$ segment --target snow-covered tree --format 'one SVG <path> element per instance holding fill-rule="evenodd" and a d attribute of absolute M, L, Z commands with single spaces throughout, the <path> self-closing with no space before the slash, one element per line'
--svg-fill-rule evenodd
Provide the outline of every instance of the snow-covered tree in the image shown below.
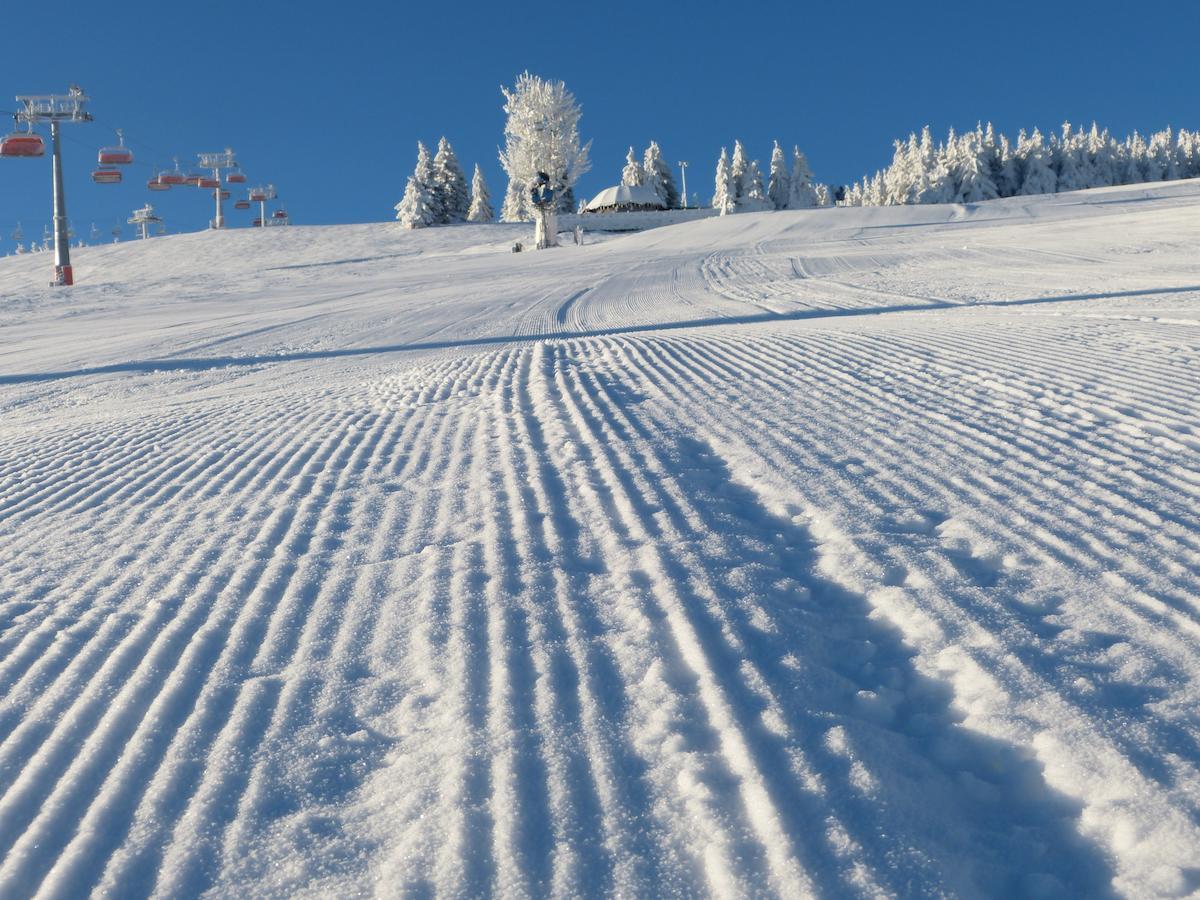
<path fill-rule="evenodd" d="M 714 195 L 712 201 L 712 207 L 717 210 L 721 216 L 727 215 L 733 212 L 735 208 L 734 189 L 729 158 L 726 148 L 722 148 L 716 170 Z"/>
<path fill-rule="evenodd" d="M 812 180 L 813 174 L 805 155 L 799 150 L 798 146 L 794 146 L 792 169 L 789 181 L 789 196 L 787 208 L 792 209 L 799 209 L 810 208 L 816 205 L 816 194 L 814 190 Z"/>
<path fill-rule="evenodd" d="M 403 227 L 411 229 L 424 228 L 436 223 L 435 211 L 432 203 L 429 189 L 418 180 L 417 175 L 408 178 L 405 192 L 400 202 L 396 204 L 397 219 Z"/>
<path fill-rule="evenodd" d="M 418 154 L 413 176 L 417 183 L 423 190 L 426 204 L 430 210 L 432 220 L 427 224 L 439 224 L 445 221 L 445 210 L 441 194 L 437 187 L 433 159 L 423 142 L 418 142 Z"/>
<path fill-rule="evenodd" d="M 514 223 L 531 221 L 533 216 L 529 208 L 528 192 L 524 188 L 516 179 L 510 178 L 500 213 L 500 221 L 506 223 Z"/>
<path fill-rule="evenodd" d="M 735 204 L 741 200 L 745 193 L 745 176 L 748 166 L 748 162 L 743 145 L 740 140 L 736 140 L 730 167 L 730 171 L 732 186 L 732 196 Z"/>
<path fill-rule="evenodd" d="M 570 214 L 576 211 L 576 201 L 573 187 L 567 187 L 565 190 L 558 194 L 556 208 L 558 213 Z"/>
<path fill-rule="evenodd" d="M 816 199 L 816 207 L 830 207 L 834 205 L 831 192 L 828 186 L 823 183 L 818 183 L 815 187 L 814 192 Z"/>
<path fill-rule="evenodd" d="M 505 129 L 505 147 L 499 158 L 508 176 L 527 192 L 540 182 L 559 195 L 571 188 L 579 177 L 591 168 L 587 154 L 591 144 L 581 145 L 578 128 L 581 110 L 563 81 L 549 81 L 526 72 L 518 77 L 513 88 L 502 88 L 507 118 Z M 557 245 L 557 217 L 555 208 L 539 207 L 535 209 L 536 245 L 539 249 Z"/>
<path fill-rule="evenodd" d="M 1018 144 L 1017 153 L 1022 160 L 1021 167 L 1024 173 L 1020 194 L 1024 196 L 1056 192 L 1057 186 L 1057 176 L 1051 165 L 1051 160 L 1040 131 L 1035 128 L 1031 136 L 1022 144 Z"/>
<path fill-rule="evenodd" d="M 790 176 L 788 172 L 784 153 L 778 142 L 775 140 L 771 158 L 767 194 L 773 208 L 777 210 L 787 209 L 789 203 L 790 195 Z"/>
<path fill-rule="evenodd" d="M 621 184 L 629 186 L 641 186 L 645 181 L 646 174 L 643 169 L 636 156 L 632 146 L 630 146 L 626 158 L 626 163 L 622 171 L 621 180 Z"/>
<path fill-rule="evenodd" d="M 763 177 L 757 160 L 752 160 L 747 165 L 746 171 L 743 177 L 744 191 L 743 195 L 739 202 L 739 206 L 743 211 L 752 212 L 764 211 L 770 208 Z"/>
<path fill-rule="evenodd" d="M 444 136 L 440 139 L 437 153 L 433 161 L 433 184 L 441 209 L 441 223 L 445 224 L 465 221 L 470 207 L 470 202 L 464 173 L 448 140 Z"/>
<path fill-rule="evenodd" d="M 490 195 L 480 167 L 477 163 L 474 168 L 471 190 L 471 201 L 466 220 L 473 223 L 484 223 L 491 222 L 495 216 L 490 203 Z"/>
<path fill-rule="evenodd" d="M 680 205 L 680 197 L 674 181 L 671 169 L 664 159 L 657 142 L 651 141 L 644 154 L 642 166 L 645 177 L 645 183 L 651 186 L 662 201 L 664 206 L 669 209 L 674 209 Z"/>

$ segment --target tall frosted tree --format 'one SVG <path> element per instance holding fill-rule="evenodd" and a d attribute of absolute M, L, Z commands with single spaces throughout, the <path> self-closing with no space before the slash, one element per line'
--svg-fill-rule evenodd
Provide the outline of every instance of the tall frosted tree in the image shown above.
<path fill-rule="evenodd" d="M 722 148 L 720 157 L 717 164 L 715 180 L 715 189 L 712 201 L 712 207 L 718 211 L 719 215 L 724 216 L 734 212 L 735 208 L 734 190 L 730 162 L 726 148 Z"/>
<path fill-rule="evenodd" d="M 680 205 L 680 197 L 674 181 L 671 169 L 664 159 L 659 146 L 656 141 L 651 141 L 644 154 L 642 166 L 646 179 L 645 183 L 651 186 L 662 201 L 664 206 L 669 209 L 674 209 Z"/>
<path fill-rule="evenodd" d="M 442 224 L 455 223 L 465 221 L 470 207 L 470 202 L 464 173 L 448 140 L 444 136 L 440 139 L 438 150 L 433 162 L 433 171 L 434 187 L 441 205 Z"/>
<path fill-rule="evenodd" d="M 405 192 L 400 202 L 396 204 L 397 219 L 403 227 L 410 229 L 424 228 L 436 223 L 434 212 L 429 191 L 427 187 L 419 182 L 414 174 L 408 178 Z"/>
<path fill-rule="evenodd" d="M 501 208 L 500 221 L 506 223 L 514 223 L 531 221 L 533 217 L 529 208 L 528 193 L 520 183 L 515 179 L 510 178 Z"/>
<path fill-rule="evenodd" d="M 735 140 L 735 145 L 730 165 L 733 199 L 735 203 L 739 202 L 745 194 L 745 176 L 749 164 L 743 146 L 739 140 Z"/>
<path fill-rule="evenodd" d="M 1048 149 L 1045 145 L 1043 136 L 1036 127 L 1032 134 L 1024 144 L 1019 144 L 1017 151 L 1024 174 L 1020 195 L 1031 195 L 1054 193 L 1057 189 L 1057 176 L 1052 167 Z"/>
<path fill-rule="evenodd" d="M 489 192 L 480 166 L 475 164 L 471 189 L 471 201 L 469 210 L 466 217 L 467 221 L 474 223 L 487 223 L 493 221 L 494 213 L 490 203 Z"/>
<path fill-rule="evenodd" d="M 809 208 L 816 205 L 816 196 L 812 181 L 813 174 L 806 157 L 798 147 L 794 145 L 792 170 L 789 182 L 789 190 L 788 209 L 795 209 Z"/>
<path fill-rule="evenodd" d="M 764 180 L 757 160 L 752 160 L 747 165 L 746 171 L 743 177 L 744 191 L 743 195 L 739 202 L 739 206 L 745 211 L 752 212 L 764 211 L 770 207 L 764 184 Z"/>
<path fill-rule="evenodd" d="M 588 156 L 590 143 L 581 146 L 578 127 L 582 111 L 563 81 L 549 81 L 526 72 L 519 76 L 512 88 L 501 87 L 507 118 L 505 128 L 505 146 L 499 158 L 510 179 L 526 192 L 540 184 L 557 196 L 567 192 L 590 167 Z M 557 209 L 552 205 L 534 207 L 536 246 L 540 249 L 557 245 Z"/>
<path fill-rule="evenodd" d="M 768 197 L 773 208 L 777 210 L 788 208 L 790 197 L 790 176 L 788 172 L 784 153 L 778 142 L 775 140 L 770 162 L 769 180 L 767 190 Z"/>
<path fill-rule="evenodd" d="M 622 184 L 628 186 L 641 186 L 645 181 L 645 173 L 641 165 L 638 161 L 632 146 L 630 146 L 626 158 L 626 163 L 622 171 L 621 180 Z"/>
<path fill-rule="evenodd" d="M 438 188 L 432 156 L 422 142 L 418 142 L 418 155 L 412 178 L 422 187 L 426 198 L 426 202 L 431 212 L 432 220 L 431 224 L 439 224 L 445 221 L 445 210 L 441 194 Z"/>

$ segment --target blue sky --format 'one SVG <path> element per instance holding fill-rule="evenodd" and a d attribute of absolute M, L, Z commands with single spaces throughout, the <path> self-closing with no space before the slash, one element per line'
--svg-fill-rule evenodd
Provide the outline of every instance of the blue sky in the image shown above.
<path fill-rule="evenodd" d="M 252 2 L 88 4 L 63 0 L 74 27 L 58 28 L 45 4 L 6 4 L 4 49 L 0 57 L 0 109 L 11 109 L 14 94 L 60 91 L 75 80 L 92 96 L 97 123 L 64 129 L 69 213 L 80 234 L 94 222 L 106 230 L 150 199 L 175 231 L 203 228 L 211 213 L 209 197 L 194 188 L 149 195 L 147 166 L 133 167 L 122 186 L 96 186 L 89 181 L 97 150 L 122 126 L 141 163 L 193 162 L 195 152 L 233 146 L 252 181 L 271 180 L 299 224 L 380 221 L 390 217 L 415 158 L 415 141 L 448 136 L 467 170 L 480 161 L 496 199 L 505 185 L 495 154 L 504 128 L 499 87 L 523 70 L 565 80 L 583 106 L 582 135 L 593 140 L 593 170 L 579 186 L 583 197 L 617 180 L 627 146 L 657 139 L 669 160 L 689 159 L 689 191 L 708 199 L 718 150 L 738 138 L 765 164 L 774 138 L 806 150 L 818 179 L 841 184 L 887 163 L 891 140 L 930 123 L 937 133 L 990 119 L 1003 131 L 1094 119 L 1116 132 L 1200 126 L 1195 115 L 1194 45 L 1200 11 L 1193 3 L 1152 8 L 1128 4 L 783 2 L 735 3 L 568 3 L 548 20 L 523 14 L 534 5 L 497 3 Z M 0 161 L 0 252 L 18 219 L 29 237 L 50 220 L 49 159 Z"/>

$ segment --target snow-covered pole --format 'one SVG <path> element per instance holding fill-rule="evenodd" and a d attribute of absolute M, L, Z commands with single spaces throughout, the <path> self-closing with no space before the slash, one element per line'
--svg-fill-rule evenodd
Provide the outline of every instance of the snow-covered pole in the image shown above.
<path fill-rule="evenodd" d="M 688 161 L 681 161 L 677 163 L 681 170 L 682 186 L 683 189 L 680 200 L 680 208 L 683 209 L 687 207 L 686 173 L 688 165 Z"/>

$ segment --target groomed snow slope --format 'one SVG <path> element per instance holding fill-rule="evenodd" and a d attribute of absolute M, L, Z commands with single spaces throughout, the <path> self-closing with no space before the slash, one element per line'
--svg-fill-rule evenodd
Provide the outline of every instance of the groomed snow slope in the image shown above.
<path fill-rule="evenodd" d="M 196 234 L 75 251 L 76 288 L 48 290 L 48 255 L 0 261 L 0 896 L 476 896 L 480 895 L 1177 896 L 1200 890 L 1200 266 L 1200 184 L 1184 182 L 977 205 L 775 213 L 713 219 L 553 252 L 507 254 L 519 227 L 467 226 L 410 233 L 385 225 Z"/>

